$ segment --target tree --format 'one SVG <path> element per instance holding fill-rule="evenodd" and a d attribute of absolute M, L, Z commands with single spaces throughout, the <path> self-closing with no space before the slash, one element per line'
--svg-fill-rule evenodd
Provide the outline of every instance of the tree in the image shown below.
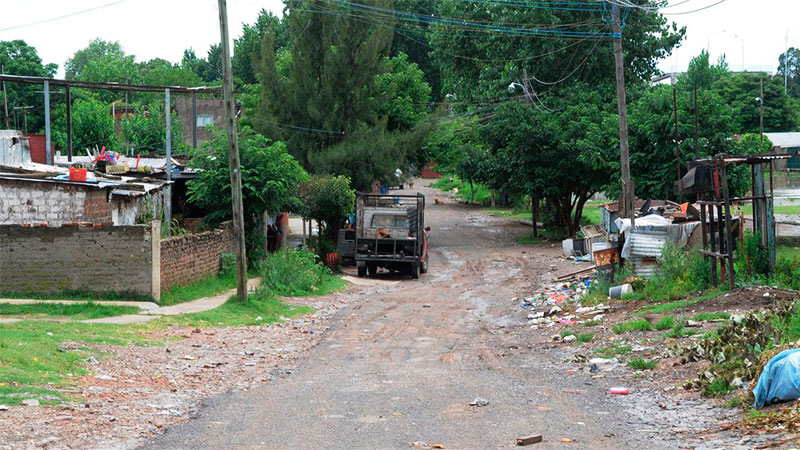
<path fill-rule="evenodd" d="M 0 41 L 0 63 L 4 68 L 4 73 L 12 75 L 19 75 L 48 77 L 53 77 L 58 66 L 54 64 L 43 64 L 35 48 L 28 45 L 22 39 L 12 41 Z M 42 94 L 35 91 L 41 91 L 41 86 L 16 83 L 6 83 L 7 87 L 9 114 L 12 114 L 14 107 L 34 106 L 34 109 L 28 112 L 28 129 L 32 131 L 38 130 L 44 126 L 44 117 L 43 108 L 39 107 L 42 103 Z M 4 126 L 5 116 L 2 121 L 0 126 Z M 13 119 L 8 121 L 13 124 Z M 21 127 L 22 121 L 19 121 Z"/>
<path fill-rule="evenodd" d="M 391 30 L 358 20 L 346 14 L 315 14 L 313 10 L 345 7 L 332 5 L 321 0 L 299 0 L 288 3 L 284 18 L 292 44 L 288 75 L 282 76 L 278 71 L 275 36 L 271 29 L 265 35 L 261 46 L 262 56 L 261 79 L 263 91 L 261 115 L 253 121 L 260 132 L 286 141 L 288 148 L 306 167 L 310 167 L 311 159 L 325 160 L 328 173 L 342 174 L 348 167 L 331 167 L 339 158 L 326 156 L 327 149 L 344 141 L 365 127 L 380 127 L 385 126 L 377 117 L 383 103 L 377 95 L 376 75 L 386 70 L 384 57 L 391 42 Z M 377 130 L 372 137 L 383 137 L 382 130 Z M 374 2 L 378 6 L 388 6 L 384 0 Z"/>
<path fill-rule="evenodd" d="M 760 104 L 757 99 L 760 95 L 760 80 L 764 82 L 764 131 L 791 131 L 797 129 L 799 123 L 798 112 L 800 108 L 798 101 L 785 95 L 783 85 L 783 79 L 758 73 L 731 73 L 715 82 L 713 89 L 720 96 L 722 100 L 733 108 L 733 115 L 735 119 L 734 132 L 739 134 L 759 131 L 760 109 Z"/>
<path fill-rule="evenodd" d="M 148 105 L 142 104 L 137 105 L 133 114 L 128 115 L 121 121 L 122 134 L 127 143 L 129 143 L 134 152 L 140 153 L 165 154 L 166 144 L 166 121 L 164 102 L 154 101 Z M 181 117 L 173 110 L 171 116 L 171 141 L 174 149 L 188 150 L 188 145 L 183 142 L 182 137 L 183 126 Z"/>
<path fill-rule="evenodd" d="M 257 76 L 259 72 L 258 68 L 261 52 L 261 43 L 265 34 L 269 31 L 274 37 L 275 52 L 278 52 L 289 46 L 289 40 L 285 22 L 262 8 L 256 21 L 253 25 L 244 24 L 242 35 L 239 39 L 234 39 L 234 54 L 232 60 L 233 75 L 245 84 L 258 84 Z"/>
<path fill-rule="evenodd" d="M 105 146 L 107 150 L 120 151 L 119 137 L 116 133 L 114 119 L 108 104 L 90 97 L 84 97 L 74 101 L 72 111 L 73 147 L 76 153 L 83 153 L 84 149 L 101 148 Z M 61 149 L 66 149 L 66 110 L 64 104 L 60 104 L 54 109 L 52 134 L 54 146 Z"/>
<path fill-rule="evenodd" d="M 711 65 L 709 61 L 709 54 L 703 49 L 701 53 L 690 61 L 686 74 L 679 80 L 683 83 L 688 83 L 690 89 L 695 85 L 700 89 L 711 89 L 713 85 L 716 81 L 729 74 L 727 62 L 724 55 L 720 56 L 717 65 Z"/>
<path fill-rule="evenodd" d="M 785 74 L 788 74 L 785 80 L 787 88 L 788 94 L 794 98 L 800 98 L 800 49 L 792 47 L 779 56 L 779 64 L 776 72 L 776 76 L 781 79 L 784 79 Z"/>
<path fill-rule="evenodd" d="M 244 208 L 245 228 L 247 247 L 251 260 L 257 259 L 263 249 L 262 213 L 298 209 L 297 186 L 307 179 L 307 175 L 300 165 L 288 152 L 283 142 L 273 142 L 248 127 L 242 127 L 238 138 L 242 175 L 242 200 Z M 203 148 L 192 153 L 192 166 L 202 169 L 197 178 L 188 182 L 188 199 L 194 204 L 211 212 L 204 220 L 215 225 L 231 217 L 231 197 L 227 139 L 225 133 L 217 129 L 212 129 L 213 137 L 204 144 Z"/>
<path fill-rule="evenodd" d="M 394 34 L 390 52 L 393 57 L 402 53 L 408 55 L 408 60 L 417 65 L 424 74 L 424 80 L 431 86 L 431 90 L 434 100 L 439 100 L 443 97 L 441 92 L 442 76 L 438 62 L 431 54 L 431 47 L 428 42 L 428 34 L 430 27 L 423 21 L 406 23 L 406 25 L 402 30 L 398 29 Z M 438 14 L 437 0 L 395 0 L 395 8 L 400 11 L 430 16 Z"/>
<path fill-rule="evenodd" d="M 416 127 L 427 114 L 431 91 L 431 87 L 424 80 L 424 74 L 415 63 L 410 62 L 407 55 L 401 53 L 387 60 L 391 71 L 377 75 L 377 80 L 380 97 L 387 99 L 379 114 L 388 117 L 387 129 L 392 130 L 408 131 Z"/>
<path fill-rule="evenodd" d="M 142 81 L 138 66 L 133 55 L 127 55 L 119 42 L 109 42 L 96 38 L 85 48 L 77 51 L 65 64 L 66 78 L 72 80 L 98 82 L 111 82 L 137 84 Z M 107 103 L 124 99 L 124 92 L 118 91 L 85 90 L 75 95 L 91 96 Z"/>
<path fill-rule="evenodd" d="M 327 176 L 313 176 L 299 187 L 299 197 L 301 201 L 301 214 L 304 218 L 313 219 L 324 226 L 319 236 L 331 243 L 336 243 L 338 232 L 345 220 L 354 209 L 355 205 L 355 191 L 350 187 L 351 183 L 350 179 L 345 176 Z"/>
<path fill-rule="evenodd" d="M 181 66 L 192 71 L 205 82 L 216 82 L 222 79 L 222 69 L 221 48 L 219 44 L 213 44 L 209 49 L 206 59 L 198 58 L 194 50 L 190 48 L 184 51 Z"/>
<path fill-rule="evenodd" d="M 181 66 L 159 58 L 156 58 L 149 61 L 139 64 L 142 82 L 148 85 L 177 86 L 199 86 L 203 84 L 203 80 L 189 68 Z"/>

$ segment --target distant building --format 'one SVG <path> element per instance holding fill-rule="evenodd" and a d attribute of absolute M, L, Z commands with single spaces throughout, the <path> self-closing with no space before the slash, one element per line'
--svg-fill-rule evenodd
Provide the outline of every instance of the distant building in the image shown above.
<path fill-rule="evenodd" d="M 776 161 L 775 169 L 800 170 L 800 132 L 772 132 L 763 134 L 773 143 L 773 151 L 780 153 L 788 153 L 793 155 L 791 159 L 786 160 L 784 167 L 781 161 Z"/>
<path fill-rule="evenodd" d="M 183 141 L 192 147 L 193 143 L 193 124 L 196 124 L 197 134 L 197 144 L 198 148 L 211 137 L 207 127 L 213 125 L 219 128 L 224 128 L 225 112 L 224 100 L 220 98 L 207 98 L 197 97 L 197 116 L 193 118 L 193 111 L 192 96 L 186 95 L 174 95 L 173 100 L 175 109 L 182 120 L 183 126 Z"/>

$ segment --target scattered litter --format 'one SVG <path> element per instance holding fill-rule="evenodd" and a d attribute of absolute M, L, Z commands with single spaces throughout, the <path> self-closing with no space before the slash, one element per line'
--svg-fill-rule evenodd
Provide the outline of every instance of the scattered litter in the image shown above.
<path fill-rule="evenodd" d="M 613 387 L 608 391 L 612 394 L 621 395 L 627 395 L 631 392 L 629 388 L 621 387 Z"/>
<path fill-rule="evenodd" d="M 188 355 L 186 355 L 182 357 L 182 359 L 187 360 L 195 360 L 195 357 Z"/>
<path fill-rule="evenodd" d="M 568 343 L 572 343 L 577 341 L 577 337 L 573 334 L 571 335 L 566 336 L 563 338 L 563 342 Z"/>
<path fill-rule="evenodd" d="M 470 404 L 470 406 L 484 407 L 485 406 L 489 404 L 489 400 L 480 397 L 476 397 Z"/>
<path fill-rule="evenodd" d="M 4 405 L 0 404 L 0 411 L 6 411 L 10 408 L 6 405 Z"/>
<path fill-rule="evenodd" d="M 685 327 L 692 328 L 698 328 L 702 327 L 702 323 L 697 321 L 691 320 L 687 320 L 685 323 Z"/>
<path fill-rule="evenodd" d="M 800 398 L 800 387 L 797 381 L 800 377 L 800 349 L 792 349 L 783 351 L 771 359 L 764 368 L 753 391 L 755 398 L 754 407 L 759 408 L 777 402 L 795 400 Z"/>
<path fill-rule="evenodd" d="M 611 287 L 609 291 L 609 296 L 613 299 L 621 299 L 623 295 L 632 293 L 633 289 L 631 284 L 623 284 L 623 285 Z"/>
<path fill-rule="evenodd" d="M 27 406 L 37 407 L 40 406 L 40 402 L 38 400 L 34 399 L 26 399 L 21 402 L 22 405 Z"/>
<path fill-rule="evenodd" d="M 530 435 L 532 436 L 521 437 L 516 439 L 516 444 L 519 446 L 524 446 L 536 443 L 542 442 L 543 438 L 542 435 Z"/>

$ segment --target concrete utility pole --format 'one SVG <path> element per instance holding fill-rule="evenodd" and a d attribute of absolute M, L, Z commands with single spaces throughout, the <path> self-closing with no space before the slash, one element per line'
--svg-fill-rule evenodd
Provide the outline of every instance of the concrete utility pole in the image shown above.
<path fill-rule="evenodd" d="M 240 301 L 247 301 L 247 270 L 242 195 L 240 164 L 235 119 L 235 114 L 233 98 L 233 89 L 230 47 L 227 19 L 227 13 L 226 0 L 218 0 L 223 64 L 223 89 L 225 102 L 226 124 L 228 139 L 234 233 L 237 281 L 237 295 Z"/>
<path fill-rule="evenodd" d="M 172 145 L 171 130 L 171 103 L 170 90 L 168 87 L 165 91 L 165 142 L 166 158 L 165 162 L 166 178 L 167 182 L 172 181 L 172 154 L 171 149 Z M 165 187 L 166 196 L 164 202 L 164 222 L 162 225 L 163 232 L 166 236 L 170 236 L 171 232 L 172 210 L 172 184 Z"/>
<path fill-rule="evenodd" d="M 635 223 L 634 212 L 635 193 L 630 174 L 629 148 L 628 137 L 626 97 L 624 75 L 624 66 L 622 44 L 622 28 L 621 24 L 619 6 L 616 2 L 612 2 L 613 27 L 612 25 L 616 76 L 616 88 L 618 101 L 620 148 L 622 186 L 622 207 L 621 216 L 630 218 L 632 227 Z"/>
<path fill-rule="evenodd" d="M 699 153 L 699 139 L 698 116 L 697 88 L 696 82 L 693 83 L 694 99 L 694 151 L 696 160 L 700 158 Z"/>
<path fill-rule="evenodd" d="M 46 162 L 49 166 L 53 164 L 52 156 L 51 139 L 51 132 L 50 109 L 50 98 L 49 81 L 45 79 L 44 84 L 44 94 L 45 122 L 46 156 Z"/>
<path fill-rule="evenodd" d="M 71 163 L 73 156 L 72 126 L 71 97 L 71 93 L 70 86 L 67 85 L 65 88 L 65 98 L 66 114 L 67 152 L 68 162 Z"/>
<path fill-rule="evenodd" d="M 673 85 L 673 99 L 674 121 L 674 140 L 675 148 L 676 168 L 676 172 L 677 180 L 681 180 L 681 167 L 679 141 L 678 119 L 677 102 L 677 90 Z"/>

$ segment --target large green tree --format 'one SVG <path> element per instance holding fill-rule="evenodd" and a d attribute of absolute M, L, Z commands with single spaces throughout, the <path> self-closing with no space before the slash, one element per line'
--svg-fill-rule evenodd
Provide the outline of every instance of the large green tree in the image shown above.
<path fill-rule="evenodd" d="M 792 47 L 779 56 L 779 64 L 775 75 L 786 83 L 787 91 L 789 95 L 795 98 L 800 98 L 800 49 Z"/>
<path fill-rule="evenodd" d="M 58 65 L 52 64 L 44 65 L 35 48 L 27 44 L 22 39 L 12 41 L 0 41 L 0 63 L 3 67 L 5 74 L 16 75 L 53 77 Z M 42 107 L 43 101 L 42 94 L 35 91 L 41 91 L 41 86 L 16 83 L 6 83 L 7 101 L 9 109 L 9 121 L 12 128 L 14 122 L 13 118 L 14 108 L 22 108 L 33 106 L 34 108 L 27 110 L 28 131 L 36 131 L 44 126 L 44 111 Z M 18 118 L 19 129 L 23 128 L 22 110 L 19 110 Z M 2 126 L 4 126 L 5 116 L 3 118 Z M 4 111 L 0 110 L 0 114 L 4 114 Z"/>
<path fill-rule="evenodd" d="M 714 83 L 713 88 L 723 101 L 732 107 L 735 120 L 734 132 L 739 134 L 759 131 L 760 123 L 760 84 L 763 80 L 764 92 L 763 98 L 764 110 L 764 131 L 770 131 L 779 132 L 796 130 L 800 121 L 798 115 L 800 108 L 798 101 L 784 94 L 783 79 L 760 73 L 730 73 Z"/>
<path fill-rule="evenodd" d="M 273 35 L 274 47 L 277 52 L 289 46 L 289 37 L 285 22 L 270 12 L 262 9 L 255 23 L 251 25 L 244 24 L 241 37 L 234 40 L 234 52 L 232 60 L 233 75 L 245 84 L 254 84 L 258 82 L 257 75 L 259 71 L 258 67 L 261 55 L 261 42 L 268 31 Z"/>

